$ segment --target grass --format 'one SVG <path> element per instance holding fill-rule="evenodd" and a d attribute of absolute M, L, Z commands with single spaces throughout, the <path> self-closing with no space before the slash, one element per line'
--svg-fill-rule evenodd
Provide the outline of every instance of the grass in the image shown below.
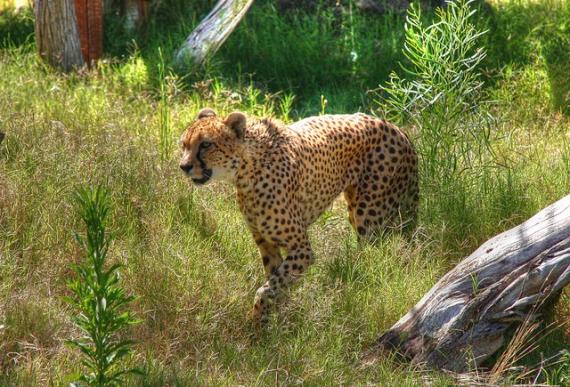
<path fill-rule="evenodd" d="M 301 13 L 278 17 L 269 3 L 258 4 L 205 73 L 186 78 L 158 76 L 158 47 L 167 54 L 192 25 L 171 24 L 178 34 L 155 34 L 150 26 L 145 38 L 130 46 L 131 54 L 120 60 L 110 58 L 91 71 L 63 77 L 39 62 L 32 45 L 18 35 L 0 49 L 0 131 L 8 133 L 0 146 L 0 385 L 65 385 L 80 367 L 78 354 L 64 345 L 65 340 L 78 334 L 71 321 L 73 312 L 65 302 L 66 284 L 74 275 L 69 266 L 83 255 L 73 239 L 72 230 L 81 229 L 81 220 L 73 210 L 73 193 L 78 186 L 104 184 L 109 190 L 113 209 L 108 227 L 115 237 L 108 254 L 111 263 L 123 263 L 122 285 L 138 297 L 130 309 L 144 321 L 124 334 L 137 342 L 131 364 L 144 367 L 148 375 L 142 380 L 133 375 L 129 384 L 150 386 L 210 384 L 366 384 L 418 385 L 423 375 L 389 357 L 371 366 L 359 362 L 360 352 L 410 308 L 451 267 L 489 237 L 515 225 L 570 191 L 570 123 L 566 85 L 569 57 L 554 54 L 569 49 L 569 30 L 561 25 L 570 18 L 570 9 L 564 1 L 494 1 L 479 17 L 480 27 L 492 26 L 485 40 L 484 91 L 492 103 L 494 164 L 466 171 L 445 184 L 422 177 L 421 210 L 417 234 L 410 240 L 394 235 L 374 246 L 359 246 L 347 220 L 343 202 L 339 200 L 310 230 L 317 262 L 285 303 L 264 335 L 254 337 L 246 316 L 263 273 L 258 254 L 236 205 L 231 187 L 222 184 L 195 190 L 178 171 L 176 149 L 161 145 L 173 141 L 201 107 L 210 106 L 225 113 L 238 109 L 258 115 L 274 115 L 287 121 L 320 112 L 326 98 L 326 113 L 369 111 L 375 107 L 366 92 L 384 82 L 402 57 L 403 19 L 400 15 L 373 16 L 356 13 L 344 20 L 339 37 L 331 28 L 327 9 L 311 16 Z M 567 328 L 556 331 L 556 340 L 541 342 L 537 352 L 548 356 L 569 344 Z M 567 290 L 555 308 L 554 321 L 565 322 L 570 316 L 570 296 Z M 449 377 L 431 372 L 435 385 L 450 385 Z M 358 66 L 346 58 L 358 43 Z M 563 380 L 556 368 L 548 369 L 551 380 Z M 537 365 L 536 358 L 529 358 L 521 364 Z M 556 42 L 548 39 L 556 30 Z"/>

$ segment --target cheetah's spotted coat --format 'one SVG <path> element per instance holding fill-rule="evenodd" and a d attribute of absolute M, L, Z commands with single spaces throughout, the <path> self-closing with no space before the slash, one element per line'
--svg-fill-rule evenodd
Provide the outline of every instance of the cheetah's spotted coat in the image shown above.
<path fill-rule="evenodd" d="M 408 138 L 395 125 L 365 114 L 323 116 L 306 118 L 289 126 L 271 119 L 249 119 L 242 113 L 236 112 L 223 119 L 210 109 L 203 109 L 182 136 L 182 158 L 180 166 L 196 184 L 203 184 L 213 179 L 226 179 L 236 185 L 238 203 L 260 251 L 267 281 L 255 294 L 254 315 L 258 322 L 266 322 L 269 307 L 284 290 L 297 280 L 313 261 L 313 255 L 306 230 L 340 193 L 344 193 L 348 206 L 350 222 L 360 235 L 368 235 L 400 221 L 403 215 L 413 217 L 417 203 L 417 156 Z M 281 249 L 287 252 L 284 258 Z"/>

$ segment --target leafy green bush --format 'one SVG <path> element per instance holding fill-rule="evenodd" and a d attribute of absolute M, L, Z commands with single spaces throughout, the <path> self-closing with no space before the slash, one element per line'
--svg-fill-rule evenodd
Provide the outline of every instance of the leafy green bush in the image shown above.
<path fill-rule="evenodd" d="M 83 335 L 80 339 L 69 340 L 68 344 L 80 350 L 83 357 L 82 364 L 90 370 L 90 374 L 84 374 L 80 377 L 81 381 L 93 386 L 106 386 L 119 385 L 124 375 L 130 373 L 140 373 L 139 369 L 121 369 L 121 360 L 131 353 L 132 341 L 119 339 L 117 334 L 129 326 L 138 322 L 130 313 L 122 311 L 135 297 L 126 295 L 124 290 L 120 285 L 119 269 L 121 265 L 115 264 L 105 270 L 108 249 L 112 240 L 106 230 L 107 217 L 110 209 L 107 192 L 103 188 L 99 187 L 95 189 L 83 189 L 76 192 L 76 199 L 81 217 L 86 226 L 86 238 L 76 234 L 76 239 L 86 252 L 86 260 L 74 267 L 78 278 L 68 284 L 73 296 L 68 299 L 69 303 L 77 309 L 78 314 L 72 319 Z"/>
<path fill-rule="evenodd" d="M 445 9 L 441 8 L 436 9 L 435 21 L 427 27 L 423 25 L 421 12 L 418 6 L 412 5 L 408 10 L 405 32 L 405 42 L 403 52 L 409 63 L 402 66 L 405 78 L 393 72 L 387 85 L 380 88 L 386 93 L 385 98 L 378 101 L 386 116 L 399 123 L 414 126 L 419 133 L 418 148 L 424 160 L 423 171 L 425 176 L 449 176 L 462 169 L 470 167 L 473 161 L 480 158 L 489 145 L 489 124 L 485 109 L 487 102 L 482 99 L 482 83 L 478 67 L 485 56 L 484 48 L 478 47 L 480 37 L 486 32 L 477 30 L 472 21 L 475 11 L 470 6 L 473 0 L 458 0 L 449 3 Z"/>

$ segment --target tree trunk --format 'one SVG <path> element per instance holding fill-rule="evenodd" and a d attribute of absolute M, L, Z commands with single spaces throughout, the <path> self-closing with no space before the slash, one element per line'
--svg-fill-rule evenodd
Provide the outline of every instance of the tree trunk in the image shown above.
<path fill-rule="evenodd" d="M 191 34 L 175 55 L 175 65 L 181 69 L 187 69 L 194 65 L 203 65 L 207 58 L 218 50 L 240 22 L 252 4 L 254 0 L 220 0 L 213 9 Z"/>
<path fill-rule="evenodd" d="M 82 56 L 74 4 L 74 0 L 35 0 L 35 27 L 36 41 L 40 56 L 53 66 L 60 68 L 67 72 L 84 64 Z"/>
<path fill-rule="evenodd" d="M 462 372 L 479 365 L 502 346 L 505 333 L 522 321 L 534 321 L 538 316 L 540 307 L 557 296 L 570 281 L 570 195 L 541 211 L 526 222 L 489 240 L 449 272 L 401 319 L 378 339 L 372 351 L 397 351 L 415 363 L 424 363 L 433 368 Z"/>
<path fill-rule="evenodd" d="M 81 51 L 83 59 L 86 64 L 91 65 L 102 56 L 103 50 L 103 0 L 75 0 L 74 2 L 81 47 Z"/>

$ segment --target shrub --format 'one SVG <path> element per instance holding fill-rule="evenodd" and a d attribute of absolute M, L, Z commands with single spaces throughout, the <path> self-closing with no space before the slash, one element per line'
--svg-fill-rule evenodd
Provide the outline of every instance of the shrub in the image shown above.
<path fill-rule="evenodd" d="M 480 74 L 477 67 L 485 56 L 485 51 L 478 46 L 479 39 L 486 31 L 478 31 L 472 22 L 472 18 L 475 12 L 470 6 L 473 0 L 458 0 L 449 2 L 446 8 L 437 8 L 435 12 L 435 22 L 425 28 L 423 24 L 419 6 L 413 4 L 408 10 L 405 29 L 405 42 L 403 52 L 409 63 L 402 66 L 406 79 L 393 72 L 386 86 L 380 88 L 386 97 L 378 101 L 385 115 L 395 122 L 414 126 L 419 133 L 418 148 L 424 161 L 422 165 L 424 175 L 436 177 L 448 177 L 458 171 L 471 166 L 473 161 L 481 158 L 485 150 L 489 148 L 489 117 L 485 108 L 488 103 L 482 99 Z"/>
<path fill-rule="evenodd" d="M 115 264 L 106 269 L 106 259 L 109 247 L 112 240 L 106 230 L 107 219 L 110 208 L 106 191 L 102 187 L 94 189 L 77 190 L 76 197 L 80 215 L 86 227 L 86 236 L 82 237 L 76 234 L 76 239 L 86 252 L 86 260 L 75 266 L 77 278 L 68 285 L 73 295 L 67 300 L 79 313 L 72 319 L 83 335 L 80 339 L 69 340 L 68 344 L 80 350 L 83 357 L 82 363 L 91 373 L 81 375 L 80 381 L 93 386 L 104 386 L 119 385 L 126 373 L 141 373 L 136 369 L 121 369 L 121 360 L 131 353 L 132 341 L 117 339 L 118 333 L 130 325 L 138 322 L 130 313 L 122 311 L 135 297 L 125 295 L 125 290 L 121 287 L 118 270 L 122 265 Z"/>

